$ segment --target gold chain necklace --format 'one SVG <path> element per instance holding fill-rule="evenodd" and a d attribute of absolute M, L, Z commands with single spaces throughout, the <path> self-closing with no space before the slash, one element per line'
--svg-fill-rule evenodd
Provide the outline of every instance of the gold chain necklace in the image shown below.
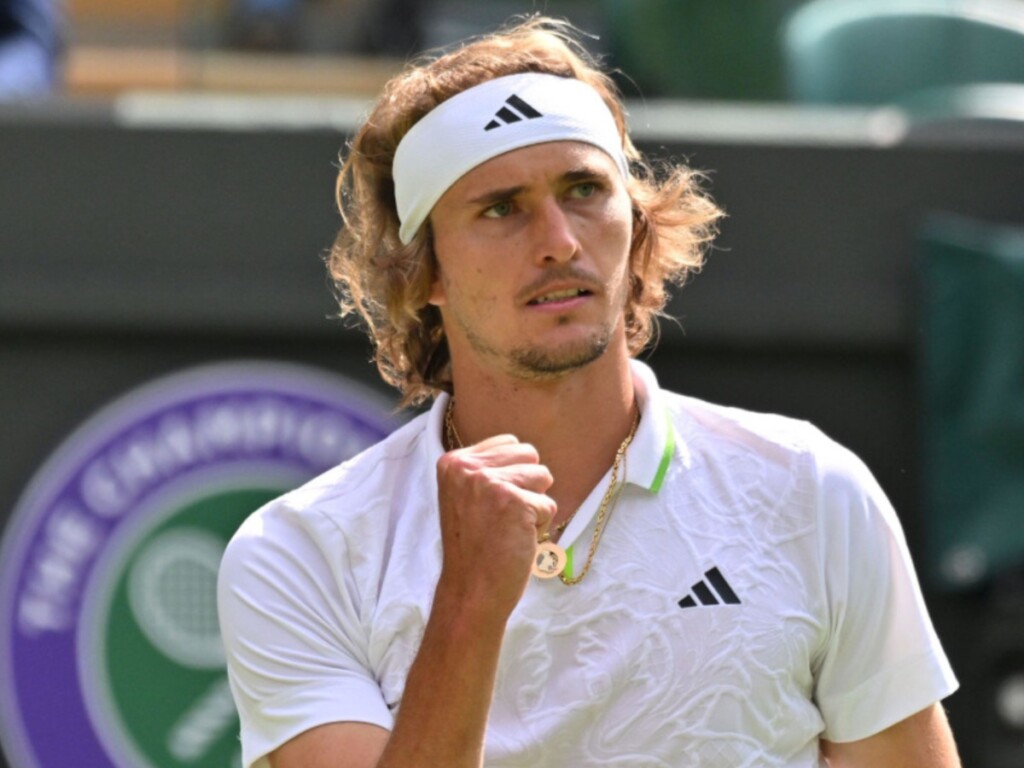
<path fill-rule="evenodd" d="M 546 533 L 538 543 L 537 554 L 532 570 L 533 574 L 541 578 L 550 578 L 557 575 L 566 586 L 576 585 L 588 574 L 608 520 L 623 490 L 618 483 L 620 469 L 625 463 L 625 454 L 635 436 L 641 414 L 636 406 L 629 433 L 618 448 L 612 465 L 610 482 L 599 507 L 595 528 L 585 562 L 578 575 L 569 578 L 563 573 L 567 558 L 563 549 L 550 540 L 550 535 Z M 451 450 L 464 447 L 453 421 L 454 398 L 449 398 L 444 419 L 444 440 L 446 449 Z M 579 507 L 555 529 L 558 536 L 562 533 L 578 512 Z"/>
<path fill-rule="evenodd" d="M 460 437 L 458 434 L 453 421 L 453 416 L 454 398 L 450 398 L 446 408 L 444 420 L 444 446 L 446 450 L 451 450 L 460 449 L 464 447 Z"/>
<path fill-rule="evenodd" d="M 619 468 L 625 463 L 625 454 L 635 435 L 638 427 L 640 415 L 638 406 L 635 411 L 632 424 L 629 432 L 619 447 L 612 465 L 611 476 L 608 488 L 603 497 L 599 508 L 594 531 L 585 563 L 576 576 L 568 577 L 563 572 L 559 572 L 559 577 L 563 584 L 570 586 L 577 584 L 586 576 L 591 566 L 611 512 L 621 495 L 622 487 L 618 487 Z M 576 514 L 575 510 L 564 525 L 568 524 Z M 565 527 L 561 527 L 558 531 L 559 534 Z"/>

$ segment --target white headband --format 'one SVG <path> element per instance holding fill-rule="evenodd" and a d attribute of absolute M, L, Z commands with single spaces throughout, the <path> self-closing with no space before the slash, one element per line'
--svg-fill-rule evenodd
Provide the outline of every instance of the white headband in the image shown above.
<path fill-rule="evenodd" d="M 413 126 L 398 144 L 393 163 L 396 205 L 401 224 L 399 234 L 402 244 L 409 243 L 445 191 L 467 172 L 484 162 L 508 151 L 544 142 L 570 140 L 589 143 L 605 151 L 616 163 L 625 180 L 630 172 L 613 115 L 595 89 L 580 80 L 547 74 L 525 73 L 490 80 L 460 93 L 441 103 Z"/>

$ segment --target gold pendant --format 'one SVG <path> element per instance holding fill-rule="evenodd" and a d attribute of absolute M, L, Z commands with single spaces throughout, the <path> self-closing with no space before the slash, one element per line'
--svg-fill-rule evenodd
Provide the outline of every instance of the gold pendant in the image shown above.
<path fill-rule="evenodd" d="M 537 544 L 535 556 L 531 569 L 533 575 L 542 579 L 547 579 L 556 577 L 564 570 L 567 559 L 565 550 L 555 543 L 549 540 L 545 540 Z"/>

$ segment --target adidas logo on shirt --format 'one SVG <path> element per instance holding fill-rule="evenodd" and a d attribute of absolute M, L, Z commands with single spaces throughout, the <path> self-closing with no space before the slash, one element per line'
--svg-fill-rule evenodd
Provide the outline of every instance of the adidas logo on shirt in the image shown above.
<path fill-rule="evenodd" d="M 678 601 L 678 605 L 682 608 L 696 607 L 699 603 L 704 606 L 717 605 L 722 603 L 731 604 L 740 604 L 741 601 L 717 567 L 713 567 L 705 572 L 703 580 L 699 581 L 691 587 L 691 593 Z"/>
<path fill-rule="evenodd" d="M 524 119 L 533 119 L 542 117 L 541 113 L 524 100 L 514 94 L 505 100 L 505 105 L 496 112 L 495 117 L 485 126 L 484 130 L 489 131 L 510 124 L 522 121 Z"/>

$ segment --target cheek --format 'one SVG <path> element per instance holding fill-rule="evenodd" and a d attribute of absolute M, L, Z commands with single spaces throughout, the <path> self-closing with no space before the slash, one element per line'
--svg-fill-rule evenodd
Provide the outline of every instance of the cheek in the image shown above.
<path fill-rule="evenodd" d="M 632 238 L 632 216 L 630 212 L 624 220 L 621 216 L 615 216 L 608 226 L 605 232 L 604 242 L 606 249 L 607 257 L 612 263 L 612 280 L 617 283 L 622 305 L 625 306 L 628 302 L 633 267 L 631 254 Z"/>
<path fill-rule="evenodd" d="M 629 267 L 633 228 L 631 212 L 627 205 L 625 213 L 616 206 L 607 211 L 599 226 L 593 230 L 593 236 L 597 238 L 600 249 L 610 263 L 617 266 L 612 269 L 616 272 L 629 272 Z"/>
<path fill-rule="evenodd" d="M 477 305 L 487 308 L 493 308 L 498 300 L 499 293 L 498 288 L 502 278 L 490 272 L 478 262 L 473 263 L 466 259 L 454 264 L 450 259 L 443 262 L 439 259 L 438 274 L 431 286 L 428 302 L 433 305 L 441 307 L 457 304 L 467 307 Z"/>
<path fill-rule="evenodd" d="M 619 234 L 627 249 L 632 240 L 634 221 L 632 202 L 628 195 L 624 195 L 619 203 L 619 207 L 616 216 L 618 223 Z"/>
<path fill-rule="evenodd" d="M 603 240 L 609 247 L 613 247 L 617 250 L 628 249 L 632 238 L 633 226 L 633 218 L 632 203 L 626 192 L 622 191 L 610 197 L 606 204 L 602 209 L 598 218 L 595 222 Z"/>

